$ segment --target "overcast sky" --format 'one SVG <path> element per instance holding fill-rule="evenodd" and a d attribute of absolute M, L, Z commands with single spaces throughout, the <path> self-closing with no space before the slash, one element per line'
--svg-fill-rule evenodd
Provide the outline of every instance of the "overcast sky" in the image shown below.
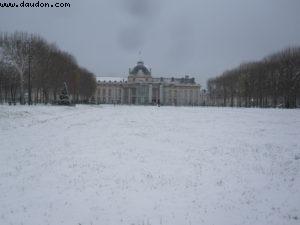
<path fill-rule="evenodd" d="M 277 51 L 288 46 L 300 45 L 300 0 L 83 0 L 64 0 L 71 3 L 71 8 L 38 8 L 32 9 L 20 8 L 14 9 L 0 8 L 0 31 L 10 32 L 17 31 L 26 31 L 40 34 L 50 42 L 56 43 L 60 48 L 69 52 L 74 55 L 80 65 L 87 68 L 98 76 L 127 76 L 129 67 L 133 67 L 139 58 L 139 51 L 143 52 L 140 56 L 151 69 L 154 76 L 174 76 L 193 75 L 201 84 L 205 85 L 207 78 L 216 76 L 225 70 L 236 66 L 242 62 L 260 59 L 266 55 Z M 57 0 L 53 2 L 61 2 Z"/>

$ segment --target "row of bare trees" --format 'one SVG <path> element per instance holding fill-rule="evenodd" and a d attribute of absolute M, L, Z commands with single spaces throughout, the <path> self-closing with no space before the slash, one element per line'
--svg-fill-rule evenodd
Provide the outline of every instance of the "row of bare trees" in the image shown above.
<path fill-rule="evenodd" d="M 39 36 L 30 34 L 23 32 L 16 32 L 12 34 L 4 33 L 0 33 L 0 102 L 15 102 L 19 101 L 21 104 L 30 103 L 48 103 L 57 101 L 57 100 L 65 81 L 69 89 L 69 93 L 72 101 L 77 103 L 82 102 L 87 102 L 94 94 L 96 87 L 96 80 L 94 75 L 86 69 L 80 67 L 73 56 L 59 49 L 53 44 L 49 44 L 46 40 Z"/>
<path fill-rule="evenodd" d="M 208 104 L 218 106 L 268 107 L 274 107 L 295 108 L 300 106 L 300 47 L 286 48 L 282 51 L 268 56 L 261 61 L 245 63 L 236 68 L 225 72 L 221 75 L 213 79 L 209 79 L 207 83 L 208 93 Z"/>

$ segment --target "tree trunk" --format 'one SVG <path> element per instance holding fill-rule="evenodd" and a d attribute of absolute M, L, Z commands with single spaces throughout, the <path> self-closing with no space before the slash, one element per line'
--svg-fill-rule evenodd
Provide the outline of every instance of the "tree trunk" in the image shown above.
<path fill-rule="evenodd" d="M 23 105 L 25 104 L 24 93 L 24 78 L 23 73 L 20 73 L 20 104 Z"/>

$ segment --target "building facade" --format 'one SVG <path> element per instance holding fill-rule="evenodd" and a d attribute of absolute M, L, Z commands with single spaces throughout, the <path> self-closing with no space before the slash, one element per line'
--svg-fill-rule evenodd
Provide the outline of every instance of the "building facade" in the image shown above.
<path fill-rule="evenodd" d="M 195 83 L 195 79 L 187 76 L 180 78 L 176 78 L 152 77 L 151 70 L 146 67 L 141 60 L 133 69 L 129 69 L 128 80 L 122 79 L 99 79 L 95 96 L 95 99 L 98 104 L 125 104 L 148 105 L 154 104 L 167 105 L 199 105 L 200 89 L 200 85 Z"/>

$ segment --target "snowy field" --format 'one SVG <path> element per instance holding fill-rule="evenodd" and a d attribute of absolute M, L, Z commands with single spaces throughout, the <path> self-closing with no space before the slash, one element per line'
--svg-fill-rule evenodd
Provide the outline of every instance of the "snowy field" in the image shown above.
<path fill-rule="evenodd" d="M 59 107 L 51 106 L 10 106 L 0 106 L 0 225 L 60 225 L 204 225 L 273 225 L 300 224 L 300 110 L 266 109 L 196 108 L 189 107 L 96 106 Z"/>

